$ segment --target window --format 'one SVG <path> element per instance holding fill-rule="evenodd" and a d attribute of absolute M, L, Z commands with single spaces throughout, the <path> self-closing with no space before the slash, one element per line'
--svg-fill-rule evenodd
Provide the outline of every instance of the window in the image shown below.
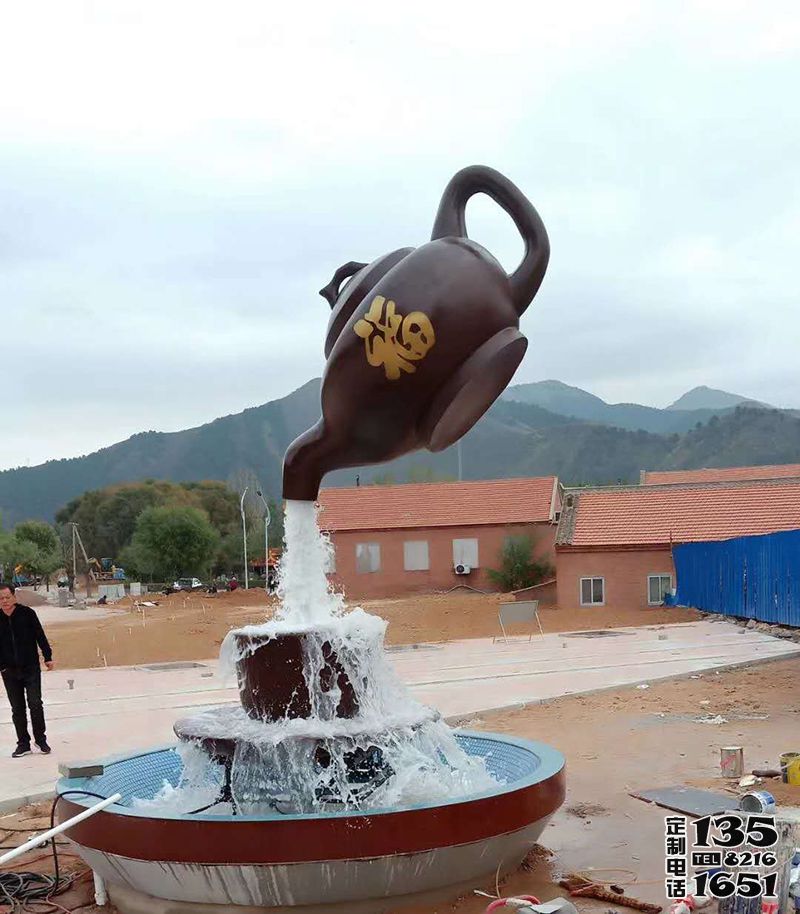
<path fill-rule="evenodd" d="M 659 575 L 648 575 L 648 605 L 662 605 L 666 596 L 672 592 L 672 575 Z"/>
<path fill-rule="evenodd" d="M 380 571 L 381 562 L 380 559 L 380 547 L 379 543 L 369 542 L 371 543 L 360 543 L 356 544 L 356 570 L 358 574 L 369 573 L 374 573 Z"/>
<path fill-rule="evenodd" d="M 604 596 L 604 578 L 600 577 L 589 577 L 580 579 L 580 601 L 582 606 L 603 605 L 605 601 Z"/>
<path fill-rule="evenodd" d="M 428 541 L 405 541 L 403 545 L 404 551 L 404 569 L 407 571 L 414 571 L 429 570 L 430 566 L 429 561 L 429 550 Z"/>
<path fill-rule="evenodd" d="M 467 539 L 453 539 L 453 561 L 454 565 L 460 564 L 475 568 L 479 567 L 478 542 L 477 538 L 471 538 Z"/>

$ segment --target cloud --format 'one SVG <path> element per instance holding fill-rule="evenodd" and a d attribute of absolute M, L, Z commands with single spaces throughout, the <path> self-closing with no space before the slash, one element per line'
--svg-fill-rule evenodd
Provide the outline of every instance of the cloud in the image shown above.
<path fill-rule="evenodd" d="M 0 118 L 6 137 L 0 157 L 0 284 L 8 349 L 4 362 L 13 421 L 0 442 L 0 467 L 83 453 L 144 428 L 178 429 L 283 395 L 320 372 L 327 307 L 316 293 L 343 261 L 364 260 L 428 238 L 440 193 L 454 170 L 476 160 L 502 169 L 530 195 L 546 222 L 553 246 L 550 271 L 522 326 L 533 342 L 516 380 L 557 377 L 612 399 L 665 405 L 695 383 L 727 388 L 780 405 L 795 405 L 797 317 L 794 266 L 800 202 L 796 157 L 800 118 L 793 91 L 800 75 L 800 41 L 794 4 L 777 3 L 766 18 L 748 3 L 699 2 L 677 9 L 628 3 L 494 4 L 490 11 L 470 3 L 348 4 L 346 10 L 319 4 L 288 9 L 242 0 L 230 6 L 174 0 L 155 9 L 134 2 L 59 4 L 8 7 L 0 24 Z M 513 225 L 489 200 L 475 199 L 468 208 L 469 231 L 512 270 L 522 252 Z"/>

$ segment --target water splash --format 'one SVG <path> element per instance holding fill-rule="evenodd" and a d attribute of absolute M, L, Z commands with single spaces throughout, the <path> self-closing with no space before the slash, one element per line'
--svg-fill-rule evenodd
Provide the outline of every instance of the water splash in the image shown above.
<path fill-rule="evenodd" d="M 272 620 L 228 632 L 220 652 L 220 675 L 229 682 L 237 675 L 237 664 L 260 642 L 286 635 L 302 635 L 303 671 L 311 708 L 309 716 L 272 721 L 252 719 L 240 705 L 209 709 L 192 717 L 192 733 L 198 739 L 235 741 L 231 770 L 232 793 L 238 812 L 248 814 L 312 813 L 329 809 L 363 810 L 414 805 L 482 792 L 495 784 L 482 760 L 466 755 L 438 713 L 415 700 L 390 663 L 383 647 L 387 622 L 358 608 L 347 610 L 342 595 L 333 591 L 325 572 L 331 560 L 331 542 L 318 528 L 316 505 L 290 500 L 286 505 L 284 557 L 279 570 L 279 609 Z M 220 787 L 219 767 L 195 747 L 181 750 L 185 767 L 181 785 L 176 789 L 168 785 L 147 806 L 186 813 L 212 802 L 207 797 Z M 353 718 L 336 717 L 341 693 L 335 683 L 322 687 L 331 650 L 353 690 L 357 712 Z M 233 806 L 222 802 L 208 813 L 228 814 Z"/>

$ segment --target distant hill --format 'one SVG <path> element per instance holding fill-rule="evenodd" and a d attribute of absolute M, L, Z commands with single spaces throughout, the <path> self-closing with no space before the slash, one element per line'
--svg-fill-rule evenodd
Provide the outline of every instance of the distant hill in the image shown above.
<path fill-rule="evenodd" d="M 319 379 L 314 379 L 288 396 L 188 430 L 166 433 L 150 431 L 139 433 L 122 442 L 82 457 L 50 461 L 39 466 L 18 468 L 0 472 L 0 516 L 6 529 L 23 519 L 38 518 L 50 520 L 71 499 L 90 489 L 99 489 L 115 483 L 153 479 L 188 482 L 210 479 L 231 482 L 243 473 L 254 475 L 272 498 L 280 498 L 283 455 L 290 442 L 319 418 Z M 565 425 L 572 421 L 535 406 L 515 403 L 498 403 L 471 434 L 469 447 L 475 451 L 471 470 L 472 478 L 502 474 L 502 467 L 514 461 L 532 429 L 546 429 Z M 342 470 L 327 475 L 325 485 L 352 485 L 358 476 L 366 483 L 383 474 L 403 481 L 415 473 L 455 478 L 459 470 L 456 447 L 439 454 L 413 454 L 386 465 Z"/>
<path fill-rule="evenodd" d="M 268 493 L 279 493 L 282 456 L 289 442 L 317 419 L 319 412 L 319 379 L 314 379 L 287 397 L 190 429 L 173 433 L 141 432 L 124 441 L 82 457 L 50 461 L 45 464 L 0 472 L 0 508 L 4 528 L 28 517 L 50 519 L 58 508 L 87 489 L 98 489 L 114 483 L 152 478 L 179 482 L 209 479 L 228 481 L 240 470 L 255 471 Z"/>
<path fill-rule="evenodd" d="M 705 423 L 713 416 L 721 416 L 731 412 L 737 405 L 750 405 L 769 408 L 764 404 L 733 394 L 701 386 L 686 393 L 667 409 L 663 409 L 630 403 L 610 404 L 588 392 L 555 380 L 537 382 L 511 386 L 504 394 L 504 399 L 538 405 L 557 414 L 635 431 L 642 430 L 658 434 L 684 433 L 699 423 Z"/>
<path fill-rule="evenodd" d="M 601 421 L 607 412 L 608 404 L 600 398 L 580 388 L 568 385 L 558 380 L 546 380 L 537 382 L 515 385 L 508 388 L 503 395 L 504 399 L 534 404 L 544 408 L 553 413 L 589 420 Z"/>
<path fill-rule="evenodd" d="M 664 434 L 563 415 L 535 403 L 501 398 L 465 438 L 460 446 L 464 479 L 557 474 L 565 484 L 638 482 L 640 469 L 672 469 L 800 462 L 800 419 L 793 412 L 740 407 L 709 417 L 698 427 L 696 417 L 687 432 Z M 300 433 L 315 422 L 319 414 L 319 379 L 315 379 L 286 397 L 192 429 L 171 433 L 145 432 L 86 456 L 0 472 L 0 510 L 5 528 L 25 518 L 52 519 L 58 509 L 83 492 L 116 483 L 154 478 L 182 482 L 210 479 L 231 482 L 243 473 L 254 474 L 270 497 L 280 498 L 282 458 L 287 445 Z M 363 484 L 390 478 L 397 482 L 431 478 L 458 478 L 458 447 L 453 447 L 439 454 L 415 453 L 386 465 L 337 471 L 326 476 L 325 485 L 352 485 L 358 476 Z M 592 395 L 569 387 L 565 396 L 588 409 Z M 559 394 L 558 382 L 549 382 L 551 395 Z M 655 413 L 683 416 L 682 412 L 651 410 Z M 565 408 L 556 398 L 553 407 Z M 694 418 L 703 411 L 689 411 Z"/>
<path fill-rule="evenodd" d="M 767 404 L 724 391 L 703 386 L 693 388 L 665 409 L 672 411 L 713 410 L 726 410 L 740 405 L 744 405 L 767 408 L 772 408 Z"/>
<path fill-rule="evenodd" d="M 658 469 L 687 469 L 785 464 L 800 462 L 800 420 L 794 411 L 768 410 L 744 406 L 735 408 L 734 412 L 723 418 L 714 417 L 705 425 L 693 430 L 675 441 Z"/>

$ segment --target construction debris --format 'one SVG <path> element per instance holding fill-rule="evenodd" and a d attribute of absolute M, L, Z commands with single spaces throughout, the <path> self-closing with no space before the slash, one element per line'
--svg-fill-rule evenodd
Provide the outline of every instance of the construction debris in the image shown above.
<path fill-rule="evenodd" d="M 752 774 L 743 777 L 739 780 L 738 785 L 741 788 L 746 788 L 754 786 L 761 783 L 762 779 Z"/>
<path fill-rule="evenodd" d="M 559 881 L 559 885 L 568 891 L 571 897 L 592 898 L 612 904 L 626 907 L 645 912 L 645 914 L 660 914 L 662 906 L 641 901 L 635 898 L 617 893 L 599 884 L 593 883 L 582 876 L 570 873 L 567 878 Z"/>
<path fill-rule="evenodd" d="M 695 816 L 713 815 L 731 810 L 735 805 L 729 796 L 723 793 L 682 786 L 632 792 L 631 796 L 671 810 Z"/>

